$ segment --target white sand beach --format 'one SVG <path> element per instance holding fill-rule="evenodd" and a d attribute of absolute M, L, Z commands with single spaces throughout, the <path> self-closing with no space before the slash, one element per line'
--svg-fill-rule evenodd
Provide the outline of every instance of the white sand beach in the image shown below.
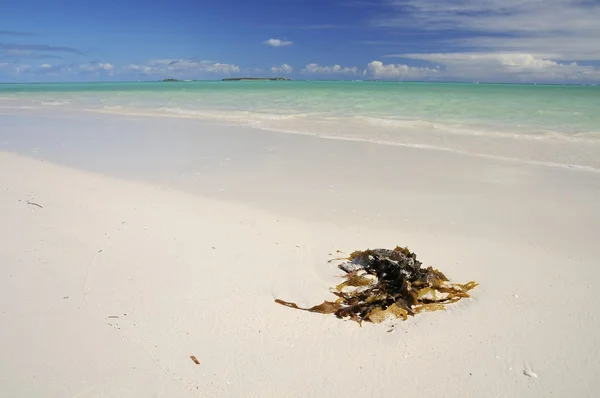
<path fill-rule="evenodd" d="M 600 298 L 595 293 L 600 275 L 597 247 L 600 225 L 600 173 L 479 157 L 427 149 L 328 139 L 240 127 L 219 126 L 195 120 L 3 109 L 0 137 L 0 397 L 286 397 L 397 396 L 502 397 L 595 396 L 594 378 L 600 371 L 598 344 Z M 333 298 L 328 289 L 340 282 L 340 270 L 326 260 L 358 249 L 407 245 L 426 266 L 433 265 L 455 282 L 478 281 L 470 297 L 439 311 L 382 324 L 358 323 L 282 307 L 273 301 L 280 298 L 308 307 Z"/>

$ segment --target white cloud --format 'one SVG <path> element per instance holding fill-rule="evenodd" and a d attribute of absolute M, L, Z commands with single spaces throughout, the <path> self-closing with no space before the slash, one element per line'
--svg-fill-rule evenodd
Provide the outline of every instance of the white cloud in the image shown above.
<path fill-rule="evenodd" d="M 208 73 L 226 75 L 232 74 L 240 72 L 240 67 L 232 64 L 226 64 L 205 60 L 183 59 L 157 59 L 149 61 L 146 65 L 132 64 L 124 66 L 123 69 L 133 71 L 137 71 L 146 75 L 164 75 L 166 74 L 178 76 L 194 77 L 198 74 Z"/>
<path fill-rule="evenodd" d="M 133 64 L 129 64 L 122 67 L 124 68 L 122 69 L 132 71 L 137 71 L 144 74 L 148 74 L 148 75 L 153 73 L 153 68 L 149 67 L 149 66 Z"/>
<path fill-rule="evenodd" d="M 287 64 L 282 64 L 281 66 L 277 67 L 278 66 L 274 66 L 271 68 L 271 72 L 274 73 L 288 74 L 292 73 L 293 69 L 293 68 L 291 65 Z"/>
<path fill-rule="evenodd" d="M 354 75 L 362 74 L 362 72 L 359 68 L 355 67 L 343 67 L 340 65 L 326 66 L 322 66 L 315 63 L 311 63 L 306 65 L 304 69 L 302 69 L 301 73 L 322 74 L 320 75 L 331 74 Z"/>
<path fill-rule="evenodd" d="M 557 60 L 599 60 L 598 40 L 600 36 L 600 3 L 596 0 L 463 0 L 459 1 L 437 0 L 382 0 L 389 8 L 372 22 L 378 26 L 434 31 L 460 31 L 459 38 L 444 39 L 436 44 L 446 46 L 451 45 L 487 52 L 512 52 L 535 55 Z"/>
<path fill-rule="evenodd" d="M 272 47 L 280 47 L 292 45 L 293 43 L 292 41 L 288 41 L 275 38 L 271 38 L 263 42 L 265 44 Z"/>
<path fill-rule="evenodd" d="M 435 68 L 419 67 L 413 67 L 403 64 L 384 64 L 380 61 L 375 60 L 369 63 L 366 71 L 366 75 L 379 79 L 413 80 L 422 79 L 433 77 L 439 77 L 440 73 L 439 69 Z"/>
<path fill-rule="evenodd" d="M 6 63 L 0 63 L 0 67 L 10 74 L 15 75 L 56 75 L 60 72 L 65 71 L 70 69 L 62 65 L 54 65 L 46 63 L 35 65 L 4 62 Z"/>
<path fill-rule="evenodd" d="M 443 75 L 445 79 L 456 79 L 476 81 L 481 80 L 506 81 L 545 81 L 549 82 L 571 80 L 577 81 L 600 80 L 600 70 L 591 66 L 570 62 L 564 63 L 530 54 L 518 53 L 498 53 L 469 52 L 464 53 L 436 53 L 414 54 L 402 54 L 398 56 L 403 58 L 421 60 L 443 65 Z"/>
<path fill-rule="evenodd" d="M 78 65 L 78 69 L 84 73 L 88 73 L 92 74 L 96 76 L 100 76 L 100 74 L 105 74 L 111 77 L 114 73 L 114 66 L 109 63 L 95 62 L 97 63 L 82 64 Z"/>
<path fill-rule="evenodd" d="M 436 52 L 425 54 L 396 54 L 399 58 L 426 61 L 440 67 L 440 76 L 445 80 L 496 81 L 544 81 L 551 82 L 600 80 L 600 69 L 580 61 L 600 61 L 598 42 L 600 35 L 600 2 L 596 0 L 463 0 L 457 1 L 435 0 L 382 0 L 387 9 L 373 20 L 374 25 L 414 31 L 437 31 L 436 36 L 445 38 L 427 42 L 427 49 L 451 49 L 453 52 Z"/>
<path fill-rule="evenodd" d="M 65 77 L 69 76 L 86 75 L 85 79 L 89 79 L 89 76 L 113 76 L 115 72 L 115 68 L 111 63 L 101 62 L 91 62 L 93 63 L 73 64 L 58 64 L 43 63 L 35 65 L 12 63 L 7 63 L 7 69 L 10 74 L 17 75 L 43 76 L 46 77 L 57 76 Z"/>
<path fill-rule="evenodd" d="M 436 68 L 430 68 L 412 67 L 407 65 L 391 64 L 384 64 L 380 61 L 373 61 L 368 64 L 366 69 L 362 69 L 355 66 L 351 67 L 344 67 L 340 65 L 324 66 L 315 63 L 307 64 L 301 72 L 307 74 L 349 76 L 364 76 L 370 78 L 388 80 L 413 80 L 424 79 L 433 77 L 437 78 L 440 74 L 440 70 Z"/>
<path fill-rule="evenodd" d="M 205 72 L 227 74 L 236 73 L 240 71 L 239 66 L 229 64 L 217 63 L 205 60 L 181 59 L 162 59 L 150 61 L 150 66 L 160 70 L 176 72 Z"/>
<path fill-rule="evenodd" d="M 237 73 L 241 70 L 238 66 L 234 65 L 218 63 L 212 63 L 214 64 L 204 65 L 204 71 L 213 73 L 226 74 Z"/>

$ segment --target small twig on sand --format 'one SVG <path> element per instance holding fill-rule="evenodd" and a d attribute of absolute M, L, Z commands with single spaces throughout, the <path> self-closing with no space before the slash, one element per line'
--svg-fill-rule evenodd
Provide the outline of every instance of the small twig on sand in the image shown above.
<path fill-rule="evenodd" d="M 44 207 L 38 204 L 33 202 L 27 201 L 27 204 L 39 207 L 39 208 L 43 208 Z"/>
<path fill-rule="evenodd" d="M 189 357 L 193 360 L 192 361 L 197 365 L 200 365 L 200 363 L 198 359 L 194 356 L 193 355 Z"/>

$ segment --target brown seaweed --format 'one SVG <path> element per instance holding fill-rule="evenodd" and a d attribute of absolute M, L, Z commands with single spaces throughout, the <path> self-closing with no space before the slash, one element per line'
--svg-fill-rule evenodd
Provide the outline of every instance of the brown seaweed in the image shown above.
<path fill-rule="evenodd" d="M 336 260 L 348 260 L 337 267 L 345 272 L 345 281 L 334 288 L 332 292 L 338 299 L 334 302 L 327 301 L 310 308 L 301 308 L 294 303 L 276 299 L 276 303 L 295 309 L 324 314 L 332 314 L 341 319 L 348 318 L 359 323 L 364 321 L 378 323 L 389 317 L 406 319 L 422 312 L 444 310 L 446 305 L 471 296 L 467 293 L 479 284 L 473 281 L 463 284 L 451 284 L 443 273 L 431 267 L 421 268 L 422 264 L 408 248 L 398 246 L 394 249 L 370 249 L 351 253 L 349 257 Z"/>
<path fill-rule="evenodd" d="M 302 308 L 298 307 L 295 303 L 287 302 L 282 300 L 276 299 L 275 302 L 282 305 L 292 308 L 310 312 L 315 312 L 325 314 L 330 314 L 334 313 L 340 309 L 341 305 L 337 303 L 325 301 L 321 304 L 310 308 Z"/>

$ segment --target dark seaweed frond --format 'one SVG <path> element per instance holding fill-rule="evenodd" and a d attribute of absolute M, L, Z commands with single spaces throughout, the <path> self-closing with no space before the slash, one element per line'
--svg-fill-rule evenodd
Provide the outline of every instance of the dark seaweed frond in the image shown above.
<path fill-rule="evenodd" d="M 453 303 L 463 298 L 470 297 L 468 292 L 479 284 L 473 281 L 463 284 L 449 284 L 447 276 L 432 267 L 421 268 L 422 263 L 417 260 L 416 254 L 411 252 L 408 248 L 397 246 L 394 250 L 384 249 L 373 249 L 352 252 L 345 263 L 339 264 L 339 268 L 346 272 L 345 281 L 337 286 L 333 293 L 338 299 L 334 302 L 326 301 L 319 305 L 309 308 L 300 308 L 296 304 L 277 299 L 276 303 L 292 308 L 325 314 L 333 314 L 340 318 L 348 318 L 359 323 L 365 321 L 379 323 L 389 317 L 406 319 L 421 312 L 443 310 L 447 304 Z"/>

